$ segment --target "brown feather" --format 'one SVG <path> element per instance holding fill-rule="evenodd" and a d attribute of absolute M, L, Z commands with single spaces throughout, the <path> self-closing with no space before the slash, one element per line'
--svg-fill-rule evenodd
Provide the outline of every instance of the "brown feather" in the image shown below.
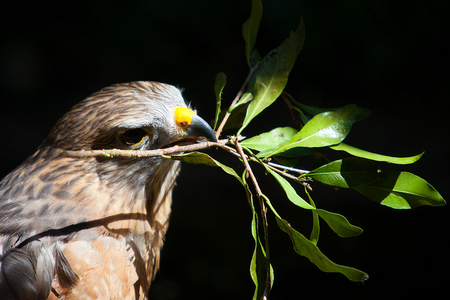
<path fill-rule="evenodd" d="M 0 183 L 0 294 L 8 299 L 130 299 L 146 299 L 147 291 L 159 267 L 159 258 L 168 226 L 173 189 L 179 169 L 179 162 L 164 159 L 159 157 L 132 159 L 89 158 L 83 159 L 61 156 L 61 150 L 74 150 L 109 149 L 113 148 L 146 150 L 160 148 L 182 137 L 174 119 L 173 111 L 176 106 L 187 107 L 179 90 L 173 86 L 152 82 L 134 82 L 107 87 L 81 102 L 59 120 L 39 149 L 20 166 L 4 178 Z M 147 135 L 136 145 L 124 144 L 121 140 L 121 132 L 140 127 Z"/>

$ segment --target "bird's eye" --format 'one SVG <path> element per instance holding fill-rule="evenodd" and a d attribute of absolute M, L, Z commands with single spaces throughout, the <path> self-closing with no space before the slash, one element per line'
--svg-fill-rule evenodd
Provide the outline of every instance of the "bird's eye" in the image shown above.
<path fill-rule="evenodd" d="M 124 132 L 120 134 L 120 141 L 124 144 L 129 146 L 139 144 L 147 134 L 148 133 L 144 130 L 139 128 L 137 129 L 133 129 L 125 131 Z"/>

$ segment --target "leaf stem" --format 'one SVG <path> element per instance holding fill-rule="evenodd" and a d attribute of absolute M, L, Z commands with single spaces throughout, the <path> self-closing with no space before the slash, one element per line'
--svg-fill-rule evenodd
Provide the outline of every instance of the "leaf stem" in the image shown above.
<path fill-rule="evenodd" d="M 269 294 L 271 286 L 271 276 L 270 272 L 271 268 L 270 261 L 269 238 L 268 227 L 267 212 L 267 208 L 265 204 L 263 195 L 256 178 L 248 162 L 248 156 L 244 154 L 243 150 L 236 136 L 233 141 L 235 143 L 237 151 L 241 157 L 243 161 L 245 167 L 253 183 L 256 193 L 258 197 L 261 209 L 262 221 L 263 228 L 264 232 L 265 250 L 266 258 L 266 278 L 263 296 L 264 299 L 268 299 Z"/>
<path fill-rule="evenodd" d="M 302 128 L 303 126 L 302 122 L 300 121 L 295 113 L 296 112 L 300 112 L 295 108 L 297 107 L 292 106 L 292 105 L 288 96 L 286 92 L 283 92 L 282 95 L 283 100 L 284 100 L 288 107 L 291 114 L 292 118 L 299 128 Z"/>
<path fill-rule="evenodd" d="M 259 63 L 256 63 L 251 69 L 245 81 L 234 99 L 230 105 L 229 108 L 225 114 L 217 130 L 216 131 L 216 136 L 218 139 L 227 121 L 231 114 L 229 111 L 239 100 L 245 91 L 247 87 L 247 86 L 251 79 L 253 75 L 259 67 Z"/>
<path fill-rule="evenodd" d="M 135 158 L 154 157 L 184 152 L 189 152 L 217 147 L 221 148 L 228 152 L 245 160 L 249 159 L 255 162 L 262 163 L 253 157 L 243 154 L 243 156 L 235 149 L 225 144 L 229 143 L 231 138 L 226 139 L 222 139 L 217 142 L 206 142 L 182 146 L 177 145 L 169 148 L 150 150 L 130 150 L 114 149 L 92 150 L 66 150 L 60 149 L 61 155 L 68 157 L 83 158 L 94 157 L 121 158 Z M 309 185 L 304 179 L 300 178 L 300 179 L 288 173 L 284 172 L 279 169 L 284 169 L 299 173 L 302 171 L 307 172 L 307 171 L 299 169 L 295 169 L 269 162 L 264 162 L 267 166 L 281 175 L 296 181 L 300 183 L 312 191 L 311 187 Z M 243 137 L 237 137 L 238 142 Z"/>

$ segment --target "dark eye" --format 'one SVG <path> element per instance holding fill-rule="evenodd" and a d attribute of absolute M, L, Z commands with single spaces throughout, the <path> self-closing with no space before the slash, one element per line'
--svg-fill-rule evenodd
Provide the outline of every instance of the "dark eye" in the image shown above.
<path fill-rule="evenodd" d="M 132 145 L 139 144 L 147 134 L 146 130 L 140 129 L 132 129 L 130 130 L 124 131 L 120 136 L 120 140 L 123 144 L 131 146 Z"/>

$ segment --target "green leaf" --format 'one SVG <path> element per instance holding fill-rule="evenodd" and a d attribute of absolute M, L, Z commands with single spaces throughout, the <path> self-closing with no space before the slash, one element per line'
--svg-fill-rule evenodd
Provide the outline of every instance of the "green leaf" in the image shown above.
<path fill-rule="evenodd" d="M 347 219 L 343 216 L 339 214 L 330 212 L 322 209 L 317 209 L 308 203 L 300 197 L 290 183 L 280 175 L 265 166 L 267 172 L 274 176 L 284 190 L 289 200 L 296 205 L 302 208 L 311 210 L 316 212 L 329 226 L 333 231 L 341 237 L 349 237 L 359 235 L 364 231 L 362 229 L 349 223 Z"/>
<path fill-rule="evenodd" d="M 248 201 L 252 211 L 252 215 L 251 230 L 253 238 L 255 242 L 255 246 L 251 261 L 250 268 L 250 274 L 253 281 L 255 285 L 255 290 L 253 298 L 254 300 L 260 299 L 263 293 L 266 281 L 267 259 L 264 249 L 260 239 L 259 232 L 259 225 L 258 214 L 257 214 L 254 206 L 252 194 L 248 185 L 245 178 L 246 173 L 245 170 L 240 181 L 241 181 L 246 191 Z"/>
<path fill-rule="evenodd" d="M 290 34 L 289 38 L 284 41 L 278 48 L 267 55 L 264 59 L 257 73 L 253 93 L 253 99 L 248 106 L 245 119 L 237 135 L 239 135 L 242 131 L 250 122 L 250 121 L 275 101 L 284 89 L 288 80 L 288 76 L 294 64 L 296 59 L 304 44 L 304 30 L 303 19 L 295 32 Z"/>
<path fill-rule="evenodd" d="M 245 49 L 247 60 L 249 67 L 253 67 L 251 65 L 250 59 L 256 40 L 258 30 L 262 16 L 263 11 L 263 7 L 261 1 L 262 0 L 252 0 L 252 8 L 250 18 L 245 21 L 242 28 L 242 32 L 245 42 Z"/>
<path fill-rule="evenodd" d="M 291 226 L 288 222 L 279 216 L 268 199 L 265 200 L 274 214 L 278 225 L 282 230 L 288 234 L 291 239 L 294 249 L 298 254 L 307 258 L 323 272 L 331 272 L 340 273 L 346 276 L 350 280 L 356 282 L 362 282 L 368 279 L 368 275 L 360 270 L 353 268 L 337 264 L 333 262 L 321 252 L 317 246 L 300 233 L 293 228 Z"/>
<path fill-rule="evenodd" d="M 259 135 L 245 140 L 240 144 L 251 149 L 259 151 L 256 157 L 264 158 L 269 156 L 281 145 L 292 139 L 294 135 L 298 133 L 298 130 L 291 127 L 279 127 L 274 129 L 269 132 L 263 133 Z M 282 153 L 278 153 L 276 159 L 282 161 L 293 160 L 290 158 L 301 156 L 314 154 L 315 150 L 308 148 L 292 148 Z"/>
<path fill-rule="evenodd" d="M 320 221 L 318 213 L 316 211 L 312 211 L 313 219 L 313 226 L 312 231 L 310 237 L 310 241 L 315 244 L 317 245 L 319 239 L 320 231 Z M 307 188 L 305 186 L 305 192 L 307 195 L 310 201 L 310 204 L 315 208 L 316 208 L 315 204 L 312 198 L 309 193 Z"/>
<path fill-rule="evenodd" d="M 203 164 L 215 167 L 218 167 L 217 162 L 208 155 L 204 153 L 200 152 L 188 152 L 190 153 L 185 153 L 167 156 L 166 155 L 162 155 L 163 158 L 177 160 L 192 164 Z M 240 177 L 236 174 L 236 176 Z"/>
<path fill-rule="evenodd" d="M 376 202 L 389 207 L 397 209 L 408 209 L 418 207 L 423 205 L 436 206 L 442 206 L 446 204 L 446 202 L 436 189 L 423 179 L 409 172 L 389 172 L 387 176 L 367 185 L 353 188 L 365 196 Z"/>
<path fill-rule="evenodd" d="M 334 161 L 309 172 L 305 176 L 319 182 L 329 185 L 344 188 L 352 188 L 368 184 L 376 181 L 385 175 L 381 171 L 376 164 L 371 161 L 364 159 L 354 157 L 356 158 L 348 158 Z"/>
<path fill-rule="evenodd" d="M 250 271 L 251 277 L 255 285 L 255 290 L 253 298 L 255 300 L 261 299 L 264 293 L 266 283 L 267 271 L 267 257 L 259 235 L 259 224 L 258 215 L 254 207 L 252 195 L 248 186 L 245 179 L 245 171 L 241 179 L 247 191 L 247 195 L 250 195 L 249 201 L 252 211 L 253 216 L 252 221 L 252 235 L 254 239 L 255 243 L 255 248 L 252 257 L 250 267 Z M 272 266 L 270 265 L 270 276 L 271 288 L 272 286 L 274 277 L 273 270 Z"/>
<path fill-rule="evenodd" d="M 229 110 L 230 113 L 236 108 L 242 105 L 247 103 L 253 99 L 253 95 L 250 93 L 244 93 L 236 104 L 232 107 Z"/>
<path fill-rule="evenodd" d="M 250 274 L 253 281 L 255 285 L 255 290 L 254 294 L 253 299 L 257 300 L 261 298 L 264 292 L 266 282 L 267 270 L 267 258 L 266 253 L 262 244 L 259 233 L 259 224 L 258 215 L 255 209 L 253 201 L 253 197 L 249 187 L 246 181 L 246 172 L 245 170 L 241 178 L 238 179 L 244 187 L 247 197 L 248 202 L 252 211 L 252 220 L 251 227 L 252 235 L 254 239 L 255 243 L 255 248 L 252 257 L 250 267 Z M 270 276 L 271 288 L 272 286 L 274 277 L 272 265 L 270 265 Z"/>
<path fill-rule="evenodd" d="M 225 74 L 221 72 L 216 75 L 216 80 L 214 85 L 214 89 L 216 97 L 216 110 L 214 124 L 213 128 L 215 131 L 218 122 L 219 116 L 221 112 L 221 103 L 223 90 L 226 84 L 226 80 L 227 78 Z"/>
<path fill-rule="evenodd" d="M 169 159 L 179 160 L 187 163 L 196 164 L 203 164 L 214 167 L 219 167 L 226 173 L 236 178 L 239 182 L 243 183 L 241 179 L 234 170 L 234 169 L 223 164 L 214 159 L 205 153 L 199 152 L 188 152 L 190 153 L 185 153 L 168 156 L 163 155 L 162 157 Z"/>
<path fill-rule="evenodd" d="M 253 281 L 255 285 L 255 290 L 253 298 L 254 300 L 261 299 L 264 293 L 265 285 L 266 281 L 267 267 L 267 258 L 259 236 L 258 219 L 258 215 L 254 210 L 253 214 L 252 225 L 252 235 L 255 241 L 255 248 L 252 257 L 250 267 L 250 274 Z M 273 282 L 273 274 L 270 280 Z M 271 267 L 272 275 L 273 271 Z"/>
<path fill-rule="evenodd" d="M 382 155 L 373 153 L 363 150 L 357 148 L 343 143 L 330 147 L 332 149 L 338 151 L 344 151 L 354 156 L 355 156 L 372 160 L 397 164 L 410 164 L 415 162 L 419 160 L 422 156 L 424 152 L 415 156 L 407 157 L 395 157 Z"/>
<path fill-rule="evenodd" d="M 334 145 L 341 143 L 349 133 L 358 111 L 356 105 L 352 104 L 353 105 L 348 105 L 340 109 L 333 112 L 325 112 L 315 116 L 289 141 L 279 146 L 275 151 L 270 154 L 272 156 L 296 147 L 322 147 Z"/>
<path fill-rule="evenodd" d="M 276 149 L 280 145 L 291 139 L 299 131 L 291 127 L 279 127 L 274 129 L 269 132 L 263 133 L 259 135 L 245 140 L 241 142 L 241 146 L 242 145 L 251 149 L 256 150 L 262 153 L 269 153 Z M 257 157 L 265 157 L 263 156 L 259 155 Z"/>

